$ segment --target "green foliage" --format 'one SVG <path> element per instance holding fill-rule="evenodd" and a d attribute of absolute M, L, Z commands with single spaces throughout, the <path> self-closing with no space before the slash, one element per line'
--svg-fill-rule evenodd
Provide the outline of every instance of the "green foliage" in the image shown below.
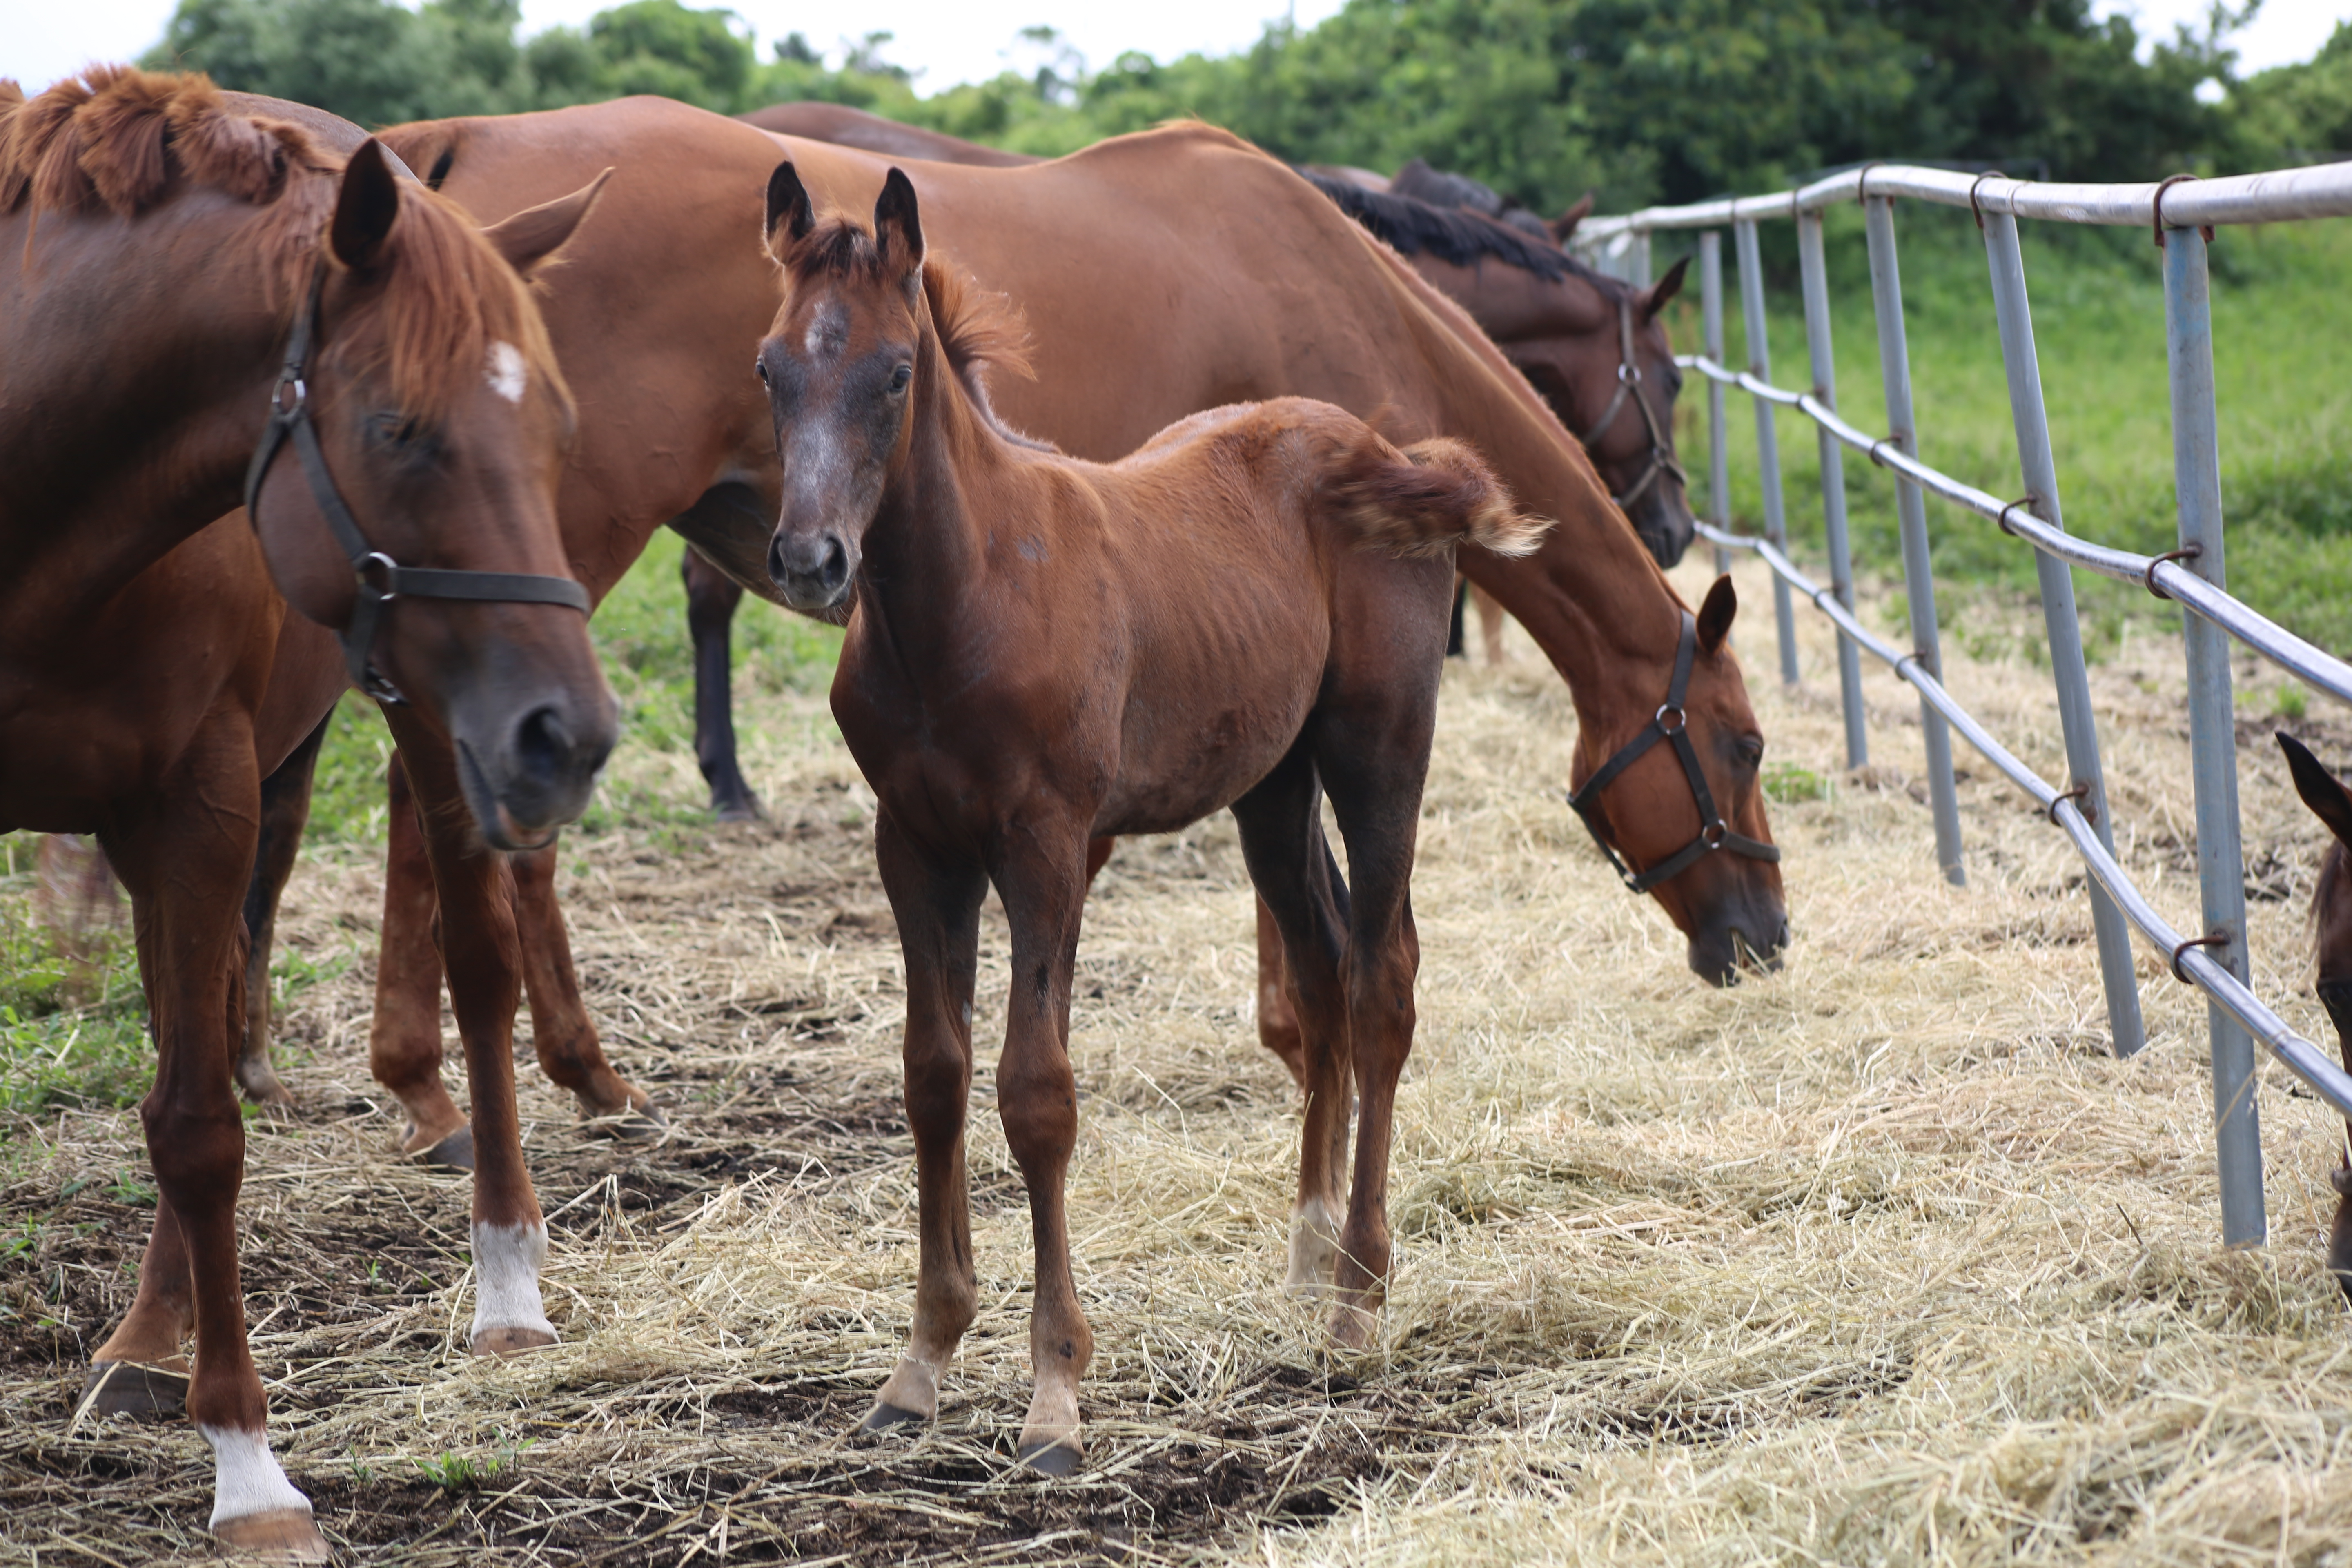
<path fill-rule="evenodd" d="M 2315 59 L 2273 68 L 2233 85 L 2226 108 L 2229 142 L 2225 156 L 2231 169 L 2249 171 L 2352 157 L 2352 23 L 2340 23 Z"/>

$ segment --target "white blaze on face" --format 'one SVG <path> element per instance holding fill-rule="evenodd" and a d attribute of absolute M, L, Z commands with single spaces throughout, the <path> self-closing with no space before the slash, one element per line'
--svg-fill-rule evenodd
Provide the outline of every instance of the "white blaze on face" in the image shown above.
<path fill-rule="evenodd" d="M 514 345 L 499 340 L 489 346 L 485 382 L 493 392 L 509 402 L 520 404 L 528 384 L 527 368 L 523 356 Z"/>
<path fill-rule="evenodd" d="M 200 1426 L 200 1431 L 214 1449 L 216 1466 L 215 1504 L 210 1521 L 216 1530 L 224 1521 L 255 1514 L 286 1510 L 311 1513 L 310 1500 L 290 1484 L 269 1449 L 264 1433 Z"/>
<path fill-rule="evenodd" d="M 478 1224 L 473 1227 L 473 1252 L 477 1273 L 477 1310 L 471 1332 L 475 1339 L 498 1329 L 530 1329 L 555 1337 L 555 1331 L 544 1314 L 538 1279 L 549 1248 L 544 1223 L 509 1226 Z"/>

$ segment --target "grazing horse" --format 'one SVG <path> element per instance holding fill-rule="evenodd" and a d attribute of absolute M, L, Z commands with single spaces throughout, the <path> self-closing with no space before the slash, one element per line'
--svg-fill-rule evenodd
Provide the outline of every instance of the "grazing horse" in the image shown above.
<path fill-rule="evenodd" d="M 1076 1087 L 1066 1052 L 1072 976 L 1094 839 L 1174 829 L 1232 806 L 1252 879 L 1278 924 L 1306 1029 L 1307 1093 L 1290 1284 L 1335 1298 L 1335 1331 L 1360 1346 L 1383 1295 L 1391 1252 L 1383 1202 L 1394 1089 L 1412 1043 L 1418 949 L 1408 891 L 1458 540 L 1517 557 L 1540 536 L 1466 447 L 1441 437 L 1400 452 L 1344 410 L 1297 397 L 1206 411 L 1175 424 L 1117 464 L 1074 460 L 997 424 L 980 376 L 1012 333 L 957 273 L 927 256 L 914 186 L 893 167 L 876 203 L 873 229 L 817 215 L 790 162 L 769 186 L 766 240 L 784 269 L 784 300 L 756 363 L 772 406 L 785 482 L 767 569 L 790 608 L 848 621 L 831 708 L 877 798 L 876 858 L 899 930 L 908 995 L 903 1060 L 919 1181 L 919 1274 L 911 1340 L 866 1421 L 869 1428 L 935 1416 L 940 1375 L 977 1311 L 963 1149 L 980 903 L 993 882 L 1010 922 L 1013 984 L 997 1079 L 999 1112 L 1028 1192 L 1036 1258 L 1031 1341 L 1034 1385 L 1017 1452 L 1044 1471 L 1068 1475 L 1081 1458 L 1077 1390 L 1092 1345 L 1073 1281 L 1063 1191 L 1076 1130 Z M 1345 1227 L 1335 1226 L 1351 1072 L 1362 1112 Z M 1339 879 L 1319 821 L 1327 789 L 1348 849 L 1351 887 Z"/>
<path fill-rule="evenodd" d="M 539 847 L 583 808 L 616 726 L 553 528 L 551 487 L 570 407 L 521 276 L 570 231 L 533 220 L 485 236 L 351 127 L 347 158 L 297 122 L 235 107 L 205 79 L 97 67 L 30 100 L 0 81 L 0 829 L 95 833 L 127 889 L 159 1062 L 141 1114 L 160 1195 L 133 1306 L 97 1353 L 85 1410 L 184 1405 L 216 1456 L 214 1533 L 236 1550 L 323 1561 L 326 1544 L 266 1441 L 266 1400 L 245 1335 L 235 1221 L 245 1139 L 229 1065 L 247 958 L 239 908 L 255 860 L 259 780 L 311 730 L 351 677 L 399 698 L 394 732 L 415 757 L 456 754 L 422 794 L 439 821 L 436 863 L 449 952 L 476 1033 L 501 999 L 478 979 L 513 942 L 493 920 L 491 879 L 459 876 L 458 840 Z M 491 1142 L 508 1168 L 476 1195 L 477 1346 L 499 1349 L 550 1341 L 528 1262 L 545 1239 L 514 1136 Z M 197 1353 L 184 1376 L 181 1340 L 193 1328 Z"/>
<path fill-rule="evenodd" d="M 2284 731 L 2274 736 L 2287 758 L 2298 795 L 2335 836 L 2322 864 L 2313 900 L 2316 960 L 2315 991 L 2336 1029 L 2347 1069 L 2352 1069 L 2352 793 L 2304 746 Z M 2352 1153 L 2345 1155 L 2331 1173 L 2331 1183 L 2340 1196 L 2328 1237 L 2327 1266 L 2348 1298 L 2352 1298 Z M 2347 1122 L 2347 1150 L 2352 1150 L 2352 1122 Z"/>
<path fill-rule="evenodd" d="M 1114 458 L 1185 415 L 1238 400 L 1310 395 L 1367 417 L 1384 411 L 1392 440 L 1454 433 L 1474 439 L 1522 504 L 1559 522 L 1530 557 L 1463 549 L 1457 563 L 1525 624 L 1567 680 L 1580 715 L 1579 779 L 1648 729 L 1673 680 L 1688 615 L 1565 430 L 1467 319 L 1290 171 L 1223 132 L 1181 125 L 1111 141 L 1048 165 L 1001 171 L 929 164 L 911 170 L 932 239 L 1028 314 L 1039 378 L 1000 389 L 1007 418 L 1080 456 Z M 563 474 L 558 511 L 571 560 L 593 593 L 615 582 L 665 520 L 762 595 L 776 594 L 765 564 L 781 481 L 767 405 L 743 371 L 776 311 L 773 264 L 740 233 L 782 146 L 816 197 L 837 211 L 870 205 L 887 165 L 854 150 L 779 138 L 665 100 L 636 99 L 538 114 L 422 123 L 384 133 L 407 162 L 479 214 L 510 213 L 617 163 L 604 203 L 619 210 L 577 241 L 540 287 L 550 333 L 580 404 L 580 437 Z M 440 1090 L 431 899 L 395 813 L 371 1066 L 412 1109 Z M 1651 891 L 1690 940 L 1690 966 L 1717 983 L 1780 952 L 1787 926 L 1777 865 L 1728 853 L 1702 856 Z M 1742 837 L 1769 837 L 1757 770 L 1762 744 L 1736 659 L 1704 635 L 1729 623 L 1728 584 L 1709 595 L 1683 711 L 1709 795 Z M 1707 827 L 1676 754 L 1657 747 L 1608 784 L 1600 829 L 1638 868 L 1668 861 Z M 552 856 L 516 857 L 535 1017 L 544 982 L 578 1026 L 563 1047 L 574 1065 L 611 1072 L 577 994 L 551 887 Z M 1276 940 L 1268 928 L 1260 1031 L 1286 1059 L 1297 1059 Z"/>

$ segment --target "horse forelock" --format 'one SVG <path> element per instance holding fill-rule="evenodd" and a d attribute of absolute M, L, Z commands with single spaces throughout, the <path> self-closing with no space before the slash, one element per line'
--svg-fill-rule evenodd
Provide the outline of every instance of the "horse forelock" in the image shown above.
<path fill-rule="evenodd" d="M 291 310 L 316 259 L 339 192 L 342 163 L 291 122 L 237 113 L 207 77 L 98 66 L 28 99 L 12 82 L 0 97 L 0 211 L 77 213 L 100 208 L 133 219 L 165 198 L 178 183 L 215 191 L 266 210 L 255 230 L 257 268 L 275 299 Z M 382 311 L 382 352 L 402 411 L 430 420 L 445 414 L 459 389 L 483 375 L 495 342 L 509 342 L 569 406 L 543 326 L 522 282 L 457 205 L 413 183 L 403 181 L 400 210 L 381 264 L 367 281 L 370 306 Z"/>

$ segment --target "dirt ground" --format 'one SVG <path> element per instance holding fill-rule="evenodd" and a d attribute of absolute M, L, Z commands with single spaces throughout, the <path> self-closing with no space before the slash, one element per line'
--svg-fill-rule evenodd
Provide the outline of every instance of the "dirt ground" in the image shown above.
<path fill-rule="evenodd" d="M 1419 1041 L 1402 1099 L 1391 1195 L 1399 1264 L 1378 1344 L 1341 1357 L 1279 1288 L 1297 1122 L 1287 1077 L 1255 1043 L 1249 896 L 1229 819 L 1120 847 L 1089 907 L 1073 1033 L 1083 1117 L 1071 1218 L 1082 1296 L 1097 1332 L 1083 1476 L 1052 1483 L 1008 1468 L 1026 1392 L 1027 1215 L 993 1113 L 991 1066 L 1005 994 L 1002 915 L 984 927 L 972 1160 L 982 1310 L 929 1433 L 849 1436 L 907 1329 L 914 1274 L 912 1156 L 897 1095 L 899 966 L 868 846 L 870 799 L 814 698 L 758 697 L 745 714 L 747 766 L 772 819 L 740 828 L 650 825 L 567 838 L 563 889 L 583 982 L 612 1054 L 671 1117 L 657 1143 L 614 1142 L 525 1070 L 526 1148 L 554 1237 L 547 1303 L 565 1343 L 509 1365 L 470 1358 L 466 1181 L 408 1164 L 363 1060 L 380 874 L 357 855 L 307 858 L 289 890 L 280 939 L 330 976 L 294 996 L 279 1058 L 300 1113 L 253 1123 L 244 1205 L 248 1313 L 279 1454 L 352 1562 L 672 1564 L 776 1562 L 2352 1563 L 2352 1331 L 2320 1256 L 2344 1129 L 2274 1068 L 2263 1079 L 2271 1246 L 2220 1249 L 2202 1005 L 2141 950 L 2150 1046 L 2133 1061 L 2110 1058 L 2079 867 L 2028 802 L 1963 750 L 1967 889 L 1935 879 L 1915 700 L 1887 676 L 1870 676 L 1873 766 L 1843 768 L 1830 643 L 1809 620 L 1801 689 L 1773 679 L 1765 581 L 1743 569 L 1740 641 L 1785 794 L 1775 812 L 1797 937 L 1785 973 L 1717 993 L 1696 981 L 1657 907 L 1620 891 L 1561 801 L 1575 721 L 1563 689 L 1514 629 L 1515 665 L 1449 672 L 1414 891 L 1424 956 Z M 208 1554 L 209 1453 L 186 1425 L 68 1420 L 83 1359 L 126 1302 L 150 1212 L 133 1113 L 21 1124 L 0 1221 L 39 1237 L 0 1279 L 38 1331 L 0 1338 L 0 1560 L 65 1564 Z M 2125 861 L 2184 930 L 2196 911 L 2178 636 L 2148 632 L 2095 674 Z M 2290 795 L 2264 719 L 2271 676 L 2248 684 L 2242 763 L 2258 985 L 2307 1037 L 2333 1044 L 2310 988 L 2304 910 L 2324 837 Z M 2046 774 L 2060 771 L 2046 675 L 2025 659 L 1952 660 L 1950 683 Z M 690 754 L 633 748 L 614 771 L 681 804 L 701 797 Z M 2352 766 L 2352 724 L 2320 710 L 2296 725 L 2331 763 Z M 1971 647 L 2001 646 L 1995 611 L 1972 608 Z"/>

